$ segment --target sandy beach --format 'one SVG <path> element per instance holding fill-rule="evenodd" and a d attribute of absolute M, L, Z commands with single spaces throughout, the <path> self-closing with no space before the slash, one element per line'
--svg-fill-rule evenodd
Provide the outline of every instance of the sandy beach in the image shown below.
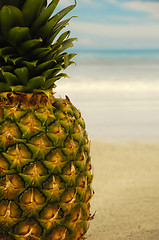
<path fill-rule="evenodd" d="M 92 209 L 91 207 L 92 213 L 96 211 L 95 219 L 90 223 L 90 227 L 87 235 L 90 240 L 159 240 L 159 142 L 148 143 L 131 141 L 131 142 L 108 143 L 92 142 L 91 147 L 92 162 L 94 175 L 93 188 L 96 191 L 91 203 Z"/>
<path fill-rule="evenodd" d="M 108 52 L 104 53 L 100 52 L 81 55 L 81 61 L 76 67 L 72 66 L 70 69 L 71 82 L 70 79 L 59 82 L 57 89 L 57 96 L 63 96 L 68 95 L 74 105 L 79 108 L 86 123 L 86 127 L 89 137 L 92 141 L 91 147 L 92 163 L 94 171 L 94 177 L 93 186 L 95 193 L 91 203 L 91 210 L 92 214 L 96 211 L 95 219 L 90 224 L 90 228 L 87 235 L 89 240 L 159 240 L 159 132 L 158 128 L 159 118 L 159 73 L 158 68 L 159 58 L 157 53 L 151 52 L 140 52 L 126 51 L 120 54 L 116 52 L 112 54 Z"/>

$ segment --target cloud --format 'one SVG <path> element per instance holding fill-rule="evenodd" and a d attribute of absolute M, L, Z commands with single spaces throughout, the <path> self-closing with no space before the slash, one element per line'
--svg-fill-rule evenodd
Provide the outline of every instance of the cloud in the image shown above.
<path fill-rule="evenodd" d="M 99 2 L 100 1 L 90 0 L 80 0 L 80 2 L 91 6 L 100 6 L 103 4 Z M 77 2 L 78 2 L 78 1 L 77 0 Z"/>
<path fill-rule="evenodd" d="M 115 4 L 117 4 L 117 0 L 107 0 L 107 2 Z"/>
<path fill-rule="evenodd" d="M 144 12 L 145 12 L 152 15 L 154 17 L 155 17 L 159 18 L 159 2 L 154 2 L 150 1 L 146 2 L 136 1 L 127 1 L 129 2 L 124 2 L 122 5 L 124 8 L 137 11 Z"/>
<path fill-rule="evenodd" d="M 94 0 L 77 0 L 77 5 L 78 3 L 81 4 L 81 3 L 86 4 L 92 6 L 97 6 L 101 5 L 100 2 L 98 2 Z M 58 5 L 64 7 L 69 5 L 74 4 L 75 1 L 73 0 L 60 0 Z M 48 4 L 49 3 L 53 0 L 48 0 Z"/>
<path fill-rule="evenodd" d="M 137 24 L 139 25 L 133 24 L 126 25 L 122 24 L 118 25 L 119 24 L 111 24 L 84 22 L 79 22 L 75 21 L 70 24 L 71 31 L 72 29 L 72 34 L 78 37 L 79 41 L 78 40 L 77 46 L 84 47 L 107 48 L 113 47 L 114 48 L 127 48 L 131 47 L 136 48 L 134 47 L 143 48 L 152 48 L 159 47 L 159 36 L 158 25 L 156 24 L 152 24 L 148 25 L 144 24 Z"/>
<path fill-rule="evenodd" d="M 76 44 L 77 47 L 83 47 L 108 48 L 112 47 L 121 48 L 135 47 L 148 48 L 159 48 L 159 24 L 158 20 L 156 21 L 155 17 L 159 17 L 159 0 L 155 2 L 155 1 L 146 0 L 142 1 L 132 0 L 101 0 L 99 1 L 95 0 L 77 0 L 77 4 L 84 6 L 84 10 L 79 8 L 79 11 L 83 10 L 81 20 L 72 20 L 68 28 L 72 30 L 72 36 L 77 36 L 79 40 Z M 60 0 L 59 5 L 63 7 L 74 4 L 74 0 Z M 99 6 L 95 4 L 103 4 L 103 10 L 101 11 L 94 6 Z M 108 2 L 116 5 L 109 8 Z M 136 11 L 143 12 L 148 14 L 136 14 Z M 129 13 L 128 9 L 134 11 L 134 14 L 127 14 Z M 104 8 L 108 6 L 107 11 L 104 11 Z M 94 10 L 90 9 L 90 6 L 94 7 Z M 105 14 L 110 10 L 109 15 Z M 89 22 L 86 21 L 89 17 Z M 96 22 L 98 21 L 102 23 Z"/>
<path fill-rule="evenodd" d="M 94 47 L 96 45 L 96 41 L 95 40 L 94 42 L 92 38 L 88 36 L 89 37 L 82 37 L 80 38 L 80 42 L 77 44 L 81 46 L 85 46 Z"/>
<path fill-rule="evenodd" d="M 73 0 L 60 0 L 58 6 L 65 6 L 63 7 L 68 6 L 74 4 L 76 2 Z"/>
<path fill-rule="evenodd" d="M 127 25 L 123 24 L 117 25 L 119 24 L 109 24 L 99 23 L 93 22 L 95 23 L 89 22 L 79 22 L 75 21 L 70 24 L 71 28 L 76 31 L 81 32 L 88 34 L 96 35 L 98 37 L 99 35 L 104 37 L 127 38 L 131 38 L 135 39 L 142 38 L 152 39 L 153 38 L 158 38 L 159 40 L 159 32 L 158 30 L 159 26 L 156 24 L 146 25 L 148 24 L 131 24 Z"/>
<path fill-rule="evenodd" d="M 132 10 L 136 11 L 143 12 L 150 14 L 152 17 L 159 18 L 159 2 L 155 1 L 125 1 L 121 2 L 118 0 L 107 0 L 108 2 L 119 6 L 128 10 Z"/>
<path fill-rule="evenodd" d="M 114 22 L 115 21 L 119 23 L 123 22 L 128 23 L 137 23 L 139 20 L 138 18 L 137 17 L 129 16 L 125 16 L 111 15 L 112 16 L 108 16 L 108 21 L 109 19 L 112 23 L 112 20 Z M 140 22 L 141 20 L 140 18 L 140 20 Z"/>

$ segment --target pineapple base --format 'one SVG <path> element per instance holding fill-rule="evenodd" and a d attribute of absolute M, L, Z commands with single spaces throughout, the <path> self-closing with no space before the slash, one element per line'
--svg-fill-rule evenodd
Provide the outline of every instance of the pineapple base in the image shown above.
<path fill-rule="evenodd" d="M 85 128 L 85 124 L 80 113 L 72 104 L 68 98 L 64 99 L 57 99 L 53 97 L 49 99 L 43 94 L 21 95 L 17 95 L 6 93 L 1 93 L 0 96 L 0 194 L 0 239 L 9 240 L 83 240 L 88 228 L 88 221 L 92 219 L 90 212 L 90 200 L 94 193 L 91 187 L 92 177 L 90 151 L 90 146 Z"/>

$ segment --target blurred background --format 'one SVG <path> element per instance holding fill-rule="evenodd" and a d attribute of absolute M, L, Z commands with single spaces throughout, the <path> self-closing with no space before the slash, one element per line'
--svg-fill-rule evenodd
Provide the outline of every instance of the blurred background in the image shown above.
<path fill-rule="evenodd" d="M 80 109 L 86 122 L 86 126 L 89 136 L 92 141 L 91 146 L 91 153 L 94 177 L 93 182 L 93 187 L 96 193 L 91 203 L 91 211 L 97 213 L 88 233 L 91 240 L 159 240 L 159 230 L 158 226 L 159 218 L 159 189 L 158 191 L 159 176 L 158 172 L 159 166 L 159 65 L 159 0 L 139 0 L 77 0 L 77 6 L 71 14 L 79 16 L 72 19 L 69 27 L 72 31 L 72 36 L 78 37 L 78 42 L 75 42 L 74 48 L 69 50 L 77 53 L 75 59 L 77 66 L 72 65 L 66 71 L 71 78 L 69 79 L 63 79 L 57 83 L 56 96 L 69 96 L 74 105 Z M 61 0 L 58 8 L 66 6 L 68 3 L 72 4 L 73 0 Z"/>
<path fill-rule="evenodd" d="M 72 37 L 77 37 L 78 39 L 73 49 L 68 50 L 78 54 L 74 59 L 78 66 L 71 65 L 66 71 L 71 78 L 69 79 L 63 79 L 57 83 L 56 96 L 69 96 L 74 105 L 80 109 L 85 120 L 88 133 L 92 140 L 101 140 L 108 141 L 133 139 L 146 140 L 159 140 L 159 37 L 159 1 L 107 0 L 77 0 L 77 7 L 69 14 L 79 16 L 71 20 L 69 27 L 72 32 Z M 59 9 L 68 6 L 68 4 L 73 4 L 74 0 L 61 0 L 59 4 Z"/>

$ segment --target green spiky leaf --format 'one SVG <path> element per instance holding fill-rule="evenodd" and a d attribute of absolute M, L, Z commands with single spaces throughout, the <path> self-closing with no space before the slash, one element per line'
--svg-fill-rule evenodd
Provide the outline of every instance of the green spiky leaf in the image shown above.
<path fill-rule="evenodd" d="M 30 31 L 28 27 L 15 27 L 11 29 L 10 30 L 8 35 L 8 39 L 11 43 L 12 44 L 16 45 L 20 44 L 20 43 L 31 39 Z"/>
<path fill-rule="evenodd" d="M 14 92 L 25 92 L 27 90 L 26 87 L 27 86 L 21 85 L 17 85 L 15 86 L 11 86 L 11 90 Z"/>
<path fill-rule="evenodd" d="M 58 55 L 65 50 L 70 47 L 73 47 L 74 46 L 73 41 L 77 40 L 77 38 L 70 38 L 66 40 L 62 42 L 62 43 L 58 49 L 57 48 L 56 52 Z"/>
<path fill-rule="evenodd" d="M 37 73 L 38 72 L 42 72 L 41 71 L 43 72 L 51 68 L 55 65 L 56 61 L 54 60 L 49 60 L 51 61 L 47 61 L 38 65 L 36 68 Z"/>
<path fill-rule="evenodd" d="M 1 8 L 5 5 L 11 5 L 19 8 L 22 9 L 23 5 L 25 1 L 26 0 L 1 0 L 0 3 L 0 8 Z"/>
<path fill-rule="evenodd" d="M 68 66 L 72 65 L 73 63 L 76 67 L 76 62 L 74 61 L 70 61 Z"/>
<path fill-rule="evenodd" d="M 7 38 L 9 30 L 14 27 L 17 26 L 24 26 L 23 16 L 21 11 L 17 8 L 13 6 L 3 6 L 3 7 L 0 12 L 0 27 L 1 29 L 3 34 L 4 34 Z"/>
<path fill-rule="evenodd" d="M 60 20 L 67 14 L 76 6 L 74 5 L 70 5 L 70 6 L 65 8 L 52 17 L 44 26 L 40 28 L 38 32 L 38 36 L 42 36 L 43 39 L 49 38 L 50 34 L 51 33 L 53 29 Z"/>
<path fill-rule="evenodd" d="M 18 62 L 23 60 L 23 57 L 13 57 L 11 58 L 10 56 L 10 60 L 14 65 Z"/>
<path fill-rule="evenodd" d="M 50 89 L 34 89 L 33 91 L 37 93 L 45 93 L 49 98 L 50 94 Z"/>
<path fill-rule="evenodd" d="M 59 0 L 55 0 L 53 1 L 49 4 L 49 5 L 41 14 L 36 20 L 33 24 L 33 26 L 31 28 L 32 32 L 36 32 L 41 26 L 42 28 L 42 25 L 44 25 L 51 15 L 55 9 L 57 5 L 59 2 Z"/>
<path fill-rule="evenodd" d="M 12 47 L 5 47 L 1 49 L 0 50 L 0 54 L 3 58 L 6 63 L 9 59 L 9 58 L 14 56 L 15 54 L 16 53 L 14 48 Z"/>
<path fill-rule="evenodd" d="M 32 51 L 31 52 L 32 55 L 38 57 L 40 59 L 44 57 L 45 55 L 49 54 L 50 50 L 51 51 L 53 50 L 49 47 L 44 47 L 40 48 L 37 48 Z"/>
<path fill-rule="evenodd" d="M 14 71 L 19 80 L 25 84 L 26 84 L 29 78 L 29 72 L 27 68 L 25 67 L 21 68 L 18 68 Z"/>
<path fill-rule="evenodd" d="M 0 54 L 2 57 L 9 54 L 13 54 L 16 53 L 14 48 L 12 47 L 5 47 L 0 49 Z"/>
<path fill-rule="evenodd" d="M 68 53 L 67 52 L 64 56 L 64 62 L 65 70 L 69 65 L 70 61 Z"/>
<path fill-rule="evenodd" d="M 60 0 L 52 0 L 47 7 L 47 0 L 1 0 L 0 3 L 0 75 L 0 92 L 5 91 L 38 92 L 43 91 L 48 93 L 50 88 L 55 87 L 54 82 L 61 78 L 68 76 L 64 73 L 59 73 L 74 62 L 70 60 L 76 55 L 72 53 L 68 54 L 65 50 L 70 47 L 72 47 L 76 38 L 69 38 L 70 32 L 69 30 L 64 32 L 58 36 L 58 35 L 69 22 L 72 17 L 64 20 L 63 19 L 76 5 L 76 3 L 65 8 L 58 12 L 53 16 L 51 16 L 58 4 Z"/>
<path fill-rule="evenodd" d="M 10 86 L 14 86 L 19 84 L 20 82 L 17 77 L 13 74 L 9 72 L 3 72 L 3 74 L 6 79 L 6 81 L 9 85 Z"/>
<path fill-rule="evenodd" d="M 57 49 L 59 46 L 60 48 L 60 46 L 65 39 L 69 37 L 70 33 L 70 31 L 67 31 L 63 33 L 57 40 L 54 44 L 53 43 L 52 50 L 53 50 Z"/>
<path fill-rule="evenodd" d="M 44 5 L 44 2 L 46 5 L 46 0 L 26 0 L 23 7 L 23 15 L 24 17 L 25 23 L 28 27 L 31 23 L 35 22 L 34 21 L 40 13 Z"/>
<path fill-rule="evenodd" d="M 69 55 L 69 59 L 71 59 L 77 55 L 76 53 L 70 53 Z"/>
<path fill-rule="evenodd" d="M 42 39 L 40 38 L 38 39 L 33 39 L 26 41 L 25 42 L 21 44 L 20 48 L 24 51 L 26 52 L 31 50 L 39 45 L 42 41 Z"/>
<path fill-rule="evenodd" d="M 62 69 L 61 65 L 59 65 L 61 64 L 57 65 L 53 68 L 46 70 L 43 74 L 43 75 L 45 78 L 46 79 L 50 78 L 54 75 L 53 74 L 56 70 L 61 71 Z"/>
<path fill-rule="evenodd" d="M 52 78 L 47 80 L 44 84 L 44 88 L 48 89 L 52 87 L 56 81 L 60 79 L 62 77 L 67 78 L 65 77 L 69 78 L 69 76 L 67 74 L 63 73 L 60 74 Z"/>
<path fill-rule="evenodd" d="M 46 89 L 50 89 L 54 84 L 57 79 L 55 78 L 50 78 L 52 79 L 48 79 L 44 84 L 44 88 Z"/>
<path fill-rule="evenodd" d="M 0 92 L 4 92 L 11 91 L 11 89 L 8 84 L 9 83 L 0 82 Z"/>
<path fill-rule="evenodd" d="M 45 82 L 45 78 L 41 76 L 36 76 L 38 77 L 35 77 L 31 79 L 27 82 L 27 87 L 26 85 L 27 90 L 37 89 L 42 87 L 43 86 Z"/>
<path fill-rule="evenodd" d="M 38 60 L 33 60 L 35 61 L 22 61 L 22 65 L 28 68 L 28 70 L 33 71 L 35 68 L 37 64 Z"/>
<path fill-rule="evenodd" d="M 13 66 L 3 66 L 3 69 L 0 69 L 1 71 L 8 72 L 12 72 L 14 68 Z"/>
<path fill-rule="evenodd" d="M 52 30 L 50 33 L 50 35 L 47 41 L 49 45 L 50 44 L 51 44 L 57 36 L 61 30 L 67 26 L 72 17 L 70 18 L 69 18 L 60 22 L 57 24 L 56 25 Z"/>

